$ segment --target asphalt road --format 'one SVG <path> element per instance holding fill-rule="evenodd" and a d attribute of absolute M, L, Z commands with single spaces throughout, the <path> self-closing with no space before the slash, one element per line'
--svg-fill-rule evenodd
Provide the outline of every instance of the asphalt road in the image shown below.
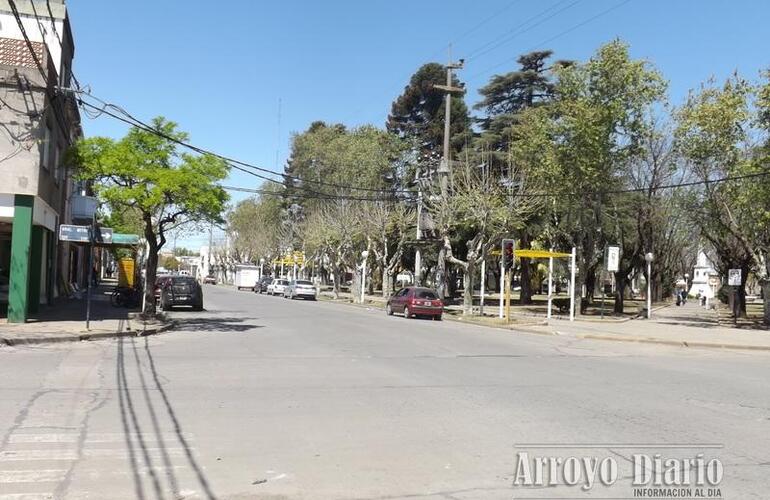
<path fill-rule="evenodd" d="M 382 311 L 328 303 L 292 301 L 207 285 L 205 312 L 173 312 L 182 324 L 178 330 L 160 336 L 28 347 L 0 347 L 0 500 L 164 498 L 450 499 L 571 498 L 634 497 L 627 470 L 633 454 L 718 458 L 725 472 L 717 491 L 724 499 L 768 498 L 770 486 L 770 355 L 759 353 L 692 349 L 548 337 L 444 322 L 387 317 Z M 522 451 L 532 456 L 614 457 L 622 471 L 613 486 L 573 487 L 513 487 Z"/>

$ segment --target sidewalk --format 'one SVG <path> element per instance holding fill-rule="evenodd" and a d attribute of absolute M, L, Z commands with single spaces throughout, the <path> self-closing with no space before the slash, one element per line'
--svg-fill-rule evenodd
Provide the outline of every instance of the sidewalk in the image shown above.
<path fill-rule="evenodd" d="M 579 338 L 654 343 L 683 346 L 725 348 L 759 350 L 770 350 L 770 330 L 745 330 L 720 326 L 717 312 L 713 310 L 705 310 L 693 301 L 679 307 L 674 305 L 653 310 L 652 320 L 640 319 L 619 323 L 615 322 L 604 324 L 600 322 L 580 323 L 561 320 L 552 320 L 550 324 L 540 327 L 534 327 L 529 329 L 539 333 L 569 336 Z"/>
<path fill-rule="evenodd" d="M 169 328 L 170 324 L 162 321 L 150 322 L 132 318 L 139 310 L 114 307 L 110 304 L 110 295 L 116 283 L 109 280 L 92 290 L 90 330 L 86 330 L 86 298 L 84 292 L 82 298 L 59 298 L 53 306 L 40 306 L 40 311 L 24 324 L 7 323 L 5 319 L 0 319 L 0 344 L 13 345 L 21 344 L 75 341 L 131 335 L 144 335 L 156 333 Z"/>
<path fill-rule="evenodd" d="M 496 318 L 486 317 L 482 320 L 477 315 L 467 319 L 460 315 L 446 315 L 447 319 L 463 320 L 470 324 L 476 324 L 540 334 L 568 336 L 577 338 L 663 344 L 680 346 L 761 350 L 770 350 L 770 330 L 752 330 L 733 328 L 721 325 L 717 311 L 701 308 L 694 299 L 683 306 L 669 305 L 653 307 L 651 320 L 624 318 L 620 319 L 609 316 L 604 320 L 592 316 L 583 320 L 571 322 L 565 316 L 555 317 L 547 322 L 543 316 L 515 315 L 514 320 L 510 325 L 501 325 L 496 322 Z M 366 295 L 367 306 L 384 306 L 385 299 L 379 296 Z M 338 302 L 350 304 L 350 294 L 342 294 Z M 461 306 L 451 306 L 444 309 L 448 312 L 460 313 Z M 326 300 L 334 300 L 328 296 L 324 296 Z"/>

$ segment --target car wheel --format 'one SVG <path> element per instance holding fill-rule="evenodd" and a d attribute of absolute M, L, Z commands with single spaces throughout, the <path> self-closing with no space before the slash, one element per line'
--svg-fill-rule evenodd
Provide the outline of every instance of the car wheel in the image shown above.
<path fill-rule="evenodd" d="M 202 311 L 203 309 L 203 304 L 201 303 L 197 303 L 193 308 L 194 311 Z"/>
<path fill-rule="evenodd" d="M 437 315 L 432 318 L 436 321 L 442 321 L 442 315 Z"/>
<path fill-rule="evenodd" d="M 386 313 L 388 316 L 392 316 L 393 315 L 393 311 L 391 306 L 389 302 L 387 305 L 386 303 Z"/>
<path fill-rule="evenodd" d="M 412 318 L 413 317 L 411 312 L 408 306 L 405 306 L 404 309 L 404 317 L 408 319 Z"/>

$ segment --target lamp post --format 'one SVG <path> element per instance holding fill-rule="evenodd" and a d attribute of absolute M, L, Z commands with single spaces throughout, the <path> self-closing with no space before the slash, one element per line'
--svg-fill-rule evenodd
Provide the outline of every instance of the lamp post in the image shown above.
<path fill-rule="evenodd" d="M 651 264 L 654 259 L 654 254 L 650 252 L 645 255 L 645 260 L 647 263 L 647 319 L 651 319 Z"/>
<path fill-rule="evenodd" d="M 361 288 L 360 301 L 362 303 L 364 303 L 364 297 L 366 282 L 366 265 L 367 259 L 369 252 L 365 250 L 361 252 L 362 259 L 363 257 L 362 268 Z"/>

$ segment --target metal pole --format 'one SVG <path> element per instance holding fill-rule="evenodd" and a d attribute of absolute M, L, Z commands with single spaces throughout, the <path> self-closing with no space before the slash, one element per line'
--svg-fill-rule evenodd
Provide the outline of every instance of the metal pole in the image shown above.
<path fill-rule="evenodd" d="M 647 274 L 647 319 L 651 319 L 651 261 L 648 261 Z"/>
<path fill-rule="evenodd" d="M 92 218 L 92 224 L 90 234 L 88 265 L 87 286 L 87 297 L 86 320 L 86 330 L 90 330 L 91 295 L 93 275 L 93 256 L 95 233 L 95 213 Z"/>
<path fill-rule="evenodd" d="M 552 319 L 552 311 L 553 289 L 553 281 L 552 277 L 553 273 L 553 256 L 549 257 L 548 278 L 548 300 L 547 319 Z M 553 252 L 553 248 L 549 251 Z"/>
<path fill-rule="evenodd" d="M 481 263 L 481 269 L 480 292 L 480 303 L 479 312 L 482 317 L 484 313 L 485 291 L 486 266 L 485 258 Z"/>
<path fill-rule="evenodd" d="M 451 93 L 447 90 L 445 101 L 445 118 L 443 144 L 443 162 L 445 163 L 440 181 L 441 183 L 441 192 L 443 199 L 446 199 L 448 192 L 449 160 L 450 161 L 449 151 L 451 127 Z M 451 87 L 452 83 L 452 67 L 451 62 L 447 67 L 447 87 Z"/>
<path fill-rule="evenodd" d="M 504 316 L 503 304 L 504 298 L 504 288 L 505 274 L 506 274 L 504 266 L 503 259 L 501 259 L 500 270 L 500 282 L 499 313 L 499 317 L 501 320 Z"/>
<path fill-rule="evenodd" d="M 572 247 L 571 255 L 570 259 L 571 265 L 570 290 L 570 321 L 574 321 L 575 317 L 575 288 L 576 266 L 576 248 Z"/>
<path fill-rule="evenodd" d="M 505 292 L 506 306 L 505 316 L 507 321 L 509 324 L 511 319 L 510 314 L 511 290 L 511 282 L 512 272 L 508 272 L 506 276 L 505 284 L 506 288 Z"/>
<path fill-rule="evenodd" d="M 421 238 L 421 225 L 422 203 L 422 196 L 421 185 L 419 177 L 419 166 L 416 173 L 416 180 L 418 187 L 417 213 L 416 232 L 416 239 L 418 242 Z M 421 253 L 418 243 L 415 253 L 415 260 L 414 283 L 415 286 L 420 286 L 421 282 Z"/>

